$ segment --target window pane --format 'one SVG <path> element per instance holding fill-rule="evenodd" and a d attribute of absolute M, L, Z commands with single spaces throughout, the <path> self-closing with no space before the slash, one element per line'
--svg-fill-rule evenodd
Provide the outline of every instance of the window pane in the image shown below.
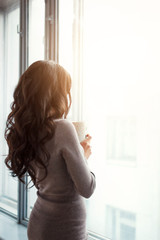
<path fill-rule="evenodd" d="M 72 76 L 73 70 L 73 27 L 73 0 L 67 0 L 69 1 L 61 0 L 59 2 L 59 62 Z"/>
<path fill-rule="evenodd" d="M 30 0 L 29 3 L 29 65 L 35 61 L 44 59 L 44 39 L 45 21 L 45 1 L 43 0 Z"/>
<path fill-rule="evenodd" d="M 1 122 L 0 127 L 1 149 L 0 150 L 1 154 L 0 169 L 0 207 L 1 207 L 17 215 L 17 198 L 18 190 L 17 192 L 18 183 L 17 179 L 11 177 L 9 172 L 4 163 L 4 156 L 1 156 L 7 154 L 8 150 L 6 143 L 4 139 L 4 131 L 5 127 L 6 119 L 10 111 L 10 105 L 13 100 L 13 92 L 19 78 L 19 35 L 17 32 L 17 28 L 19 25 L 19 8 L 18 4 L 13 7 L 9 5 L 9 11 L 7 8 L 2 10 L 0 14 L 0 50 L 1 54 L 0 59 L 0 81 L 1 85 L 0 92 L 0 107 L 1 111 L 0 122 Z"/>
<path fill-rule="evenodd" d="M 70 0 L 66 1 L 64 0 L 60 0 L 59 3 L 59 63 L 70 73 L 72 80 L 72 86 L 71 91 L 72 99 L 72 103 L 70 111 L 67 118 L 74 120 L 72 121 L 82 120 L 81 111 L 82 106 L 81 105 L 81 92 L 83 89 L 83 81 L 81 67 L 82 69 L 82 35 L 83 31 L 81 23 L 82 19 L 81 1 L 76 1 Z"/>
<path fill-rule="evenodd" d="M 94 233 L 107 237 L 113 240 L 137 240 L 142 239 L 149 240 L 151 239 L 158 240 L 160 233 L 159 223 L 160 217 L 160 173 L 160 156 L 159 149 L 160 129 L 159 125 L 160 119 L 160 85 L 159 81 L 160 77 L 159 65 L 160 47 L 160 16 L 158 10 L 160 6 L 159 1 L 148 2 L 144 4 L 144 0 L 136 1 L 122 1 L 88 0 L 84 2 L 84 80 L 86 92 L 85 111 L 88 124 L 88 130 L 92 136 L 92 156 L 88 163 L 96 174 L 97 182 L 97 187 L 95 192 L 91 199 L 87 200 L 88 218 L 88 229 Z"/>
<path fill-rule="evenodd" d="M 29 61 L 29 65 L 38 60 L 43 60 L 45 57 L 45 47 L 44 43 L 45 19 L 45 1 L 43 0 L 33 0 L 29 1 Z M 37 189 L 33 187 L 27 191 L 27 208 L 26 217 L 29 218 L 31 210 L 32 210 L 34 204 L 37 197 L 36 193 Z M 33 186 L 30 182 L 29 187 Z M 30 178 L 28 178 L 28 183 L 30 180 Z"/>
<path fill-rule="evenodd" d="M 73 44 L 74 38 L 73 40 L 74 35 L 73 24 L 73 10 L 74 12 L 73 5 L 73 0 L 67 0 L 69 1 L 61 0 L 59 2 L 59 64 L 63 66 L 70 74 L 73 80 Z M 72 111 L 72 107 L 71 105 L 71 109 L 67 117 L 71 119 L 73 114 Z M 74 91 L 73 89 L 74 87 L 74 83 L 72 83 L 72 91 Z"/>

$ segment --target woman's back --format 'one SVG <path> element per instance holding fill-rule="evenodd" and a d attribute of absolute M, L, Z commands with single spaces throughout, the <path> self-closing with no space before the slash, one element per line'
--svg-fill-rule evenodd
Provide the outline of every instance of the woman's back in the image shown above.
<path fill-rule="evenodd" d="M 83 152 L 73 125 L 68 120 L 60 119 L 55 120 L 55 133 L 52 139 L 46 143 L 46 148 L 50 155 L 50 159 L 47 168 L 48 173 L 46 178 L 38 184 L 36 186 L 38 190 L 37 193 L 38 197 L 31 214 L 28 227 L 28 234 L 29 240 L 52 240 L 83 240 L 87 239 L 86 228 L 86 212 L 83 197 L 87 198 L 91 196 L 95 188 L 95 178 L 93 173 L 91 173 L 84 158 Z M 39 179 L 43 178 L 44 170 L 37 167 L 36 170 L 36 176 Z"/>

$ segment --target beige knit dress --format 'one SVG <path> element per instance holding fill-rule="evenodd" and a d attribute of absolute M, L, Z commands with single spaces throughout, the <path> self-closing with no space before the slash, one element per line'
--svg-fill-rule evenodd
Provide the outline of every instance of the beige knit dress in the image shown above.
<path fill-rule="evenodd" d="M 36 186 L 37 190 L 37 199 L 32 210 L 29 220 L 27 233 L 28 233 L 28 240 L 87 240 L 86 221 L 86 212 L 84 198 L 89 198 L 94 191 L 96 183 L 95 180 L 95 176 L 89 169 L 84 157 L 83 151 L 78 139 L 76 131 L 73 125 L 70 121 L 63 119 L 58 119 L 54 122 L 56 123 L 56 128 L 54 136 L 46 145 L 47 149 L 50 154 L 50 159 L 49 164 L 47 167 L 48 173 L 47 177 Z M 36 176 L 40 179 L 43 175 L 45 170 L 37 168 L 36 171 Z"/>

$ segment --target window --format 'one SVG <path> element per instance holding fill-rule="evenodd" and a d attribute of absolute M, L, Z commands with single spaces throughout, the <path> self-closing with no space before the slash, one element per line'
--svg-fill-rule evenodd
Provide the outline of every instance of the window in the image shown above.
<path fill-rule="evenodd" d="M 159 111 L 160 105 L 160 87 L 159 80 L 160 76 L 159 67 L 160 45 L 159 47 L 160 33 L 158 26 L 160 25 L 160 17 L 157 10 L 160 6 L 158 1 L 149 2 L 147 3 L 142 0 L 138 1 L 122 1 L 89 0 L 84 1 L 83 48 L 83 73 L 85 88 L 85 119 L 87 119 L 89 130 L 92 136 L 92 157 L 89 161 L 89 165 L 95 174 L 97 179 L 97 187 L 94 195 L 87 201 L 88 217 L 88 228 L 93 236 L 99 235 L 99 239 L 106 237 L 113 240 L 154 239 L 158 240 L 160 235 L 159 224 L 160 216 L 159 212 L 160 206 L 160 194 L 159 187 L 160 179 L 159 144 L 160 134 L 159 125 L 160 115 Z"/>
<path fill-rule="evenodd" d="M 73 6 L 74 2 L 73 0 L 64 1 L 66 0 L 60 0 L 59 3 L 59 46 L 59 63 L 66 68 L 66 70 L 73 75 L 73 44 L 74 38 L 73 27 L 74 21 L 73 14 L 74 8 L 73 10 L 74 4 Z"/>
<path fill-rule="evenodd" d="M 10 110 L 10 105 L 13 100 L 12 96 L 13 94 L 13 90 L 18 82 L 19 74 L 19 36 L 18 32 L 19 20 L 19 1 L 13 1 L 13 5 L 5 5 L 0 14 L 0 35 L 1 39 L 0 44 L 1 59 L 0 63 L 1 73 L 0 78 L 1 86 L 0 90 L 1 100 L 1 130 L 1 150 L 0 173 L 1 180 L 0 183 L 1 187 L 0 188 L 0 207 L 4 208 L 8 211 L 12 213 L 13 215 L 17 215 L 17 204 L 18 194 L 17 196 L 18 188 L 17 180 L 10 177 L 8 170 L 3 163 L 4 161 L 4 156 L 8 150 L 6 144 L 4 140 L 4 131 L 6 118 Z"/>
<path fill-rule="evenodd" d="M 72 79 L 72 87 L 71 91 L 72 97 L 72 104 L 70 112 L 68 118 L 72 119 L 72 121 L 83 120 L 83 97 L 82 99 L 83 91 L 83 81 L 82 72 L 83 64 L 82 66 L 83 44 L 83 31 L 82 27 L 83 19 L 83 1 L 77 1 L 69 0 L 67 1 L 63 0 L 59 0 L 59 63 L 67 69 L 71 75 Z"/>
<path fill-rule="evenodd" d="M 115 240 L 126 240 L 130 239 L 132 240 L 136 240 L 136 214 L 131 212 L 124 211 L 120 209 L 116 209 L 116 208 L 110 206 L 106 206 L 106 226 L 109 226 L 107 227 L 106 228 L 107 236 L 112 239 Z"/>
<path fill-rule="evenodd" d="M 72 78 L 73 78 L 73 40 L 74 42 L 73 35 L 73 2 L 75 1 L 71 0 L 66 1 L 64 0 L 60 0 L 59 3 L 59 63 L 70 73 Z M 73 116 L 73 108 L 72 105 L 68 116 L 71 120 Z M 73 96 L 73 86 L 74 86 L 72 82 L 72 98 Z M 66 10 L 67 8 L 67 12 Z"/>
<path fill-rule="evenodd" d="M 96 237 L 97 233 L 99 233 L 98 238 L 102 240 L 105 239 L 102 235 L 107 235 L 108 239 L 117 240 L 126 240 L 130 239 L 132 240 L 136 240 L 136 214 L 131 212 L 129 212 L 107 205 L 100 205 L 97 209 L 97 205 L 95 202 L 91 201 L 92 202 L 87 201 L 88 217 L 88 226 L 91 230 L 92 229 L 94 225 L 94 229 L 98 229 L 96 233 L 94 230 L 91 232 L 91 236 Z M 95 213 L 93 210 L 94 208 L 96 212 L 98 213 L 96 214 L 101 216 L 101 224 L 96 224 L 99 222 L 99 218 L 98 220 L 94 218 Z"/>
<path fill-rule="evenodd" d="M 39 60 L 43 60 L 45 56 L 45 1 L 43 0 L 30 0 L 29 3 L 29 27 L 28 31 L 29 41 L 29 49 L 28 56 L 29 54 L 29 59 L 28 61 L 29 65 L 35 61 Z M 38 8 L 38 12 L 37 10 Z"/>

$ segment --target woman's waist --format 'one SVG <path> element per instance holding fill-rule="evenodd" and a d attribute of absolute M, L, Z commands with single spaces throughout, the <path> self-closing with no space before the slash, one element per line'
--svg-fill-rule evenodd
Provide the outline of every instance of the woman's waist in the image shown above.
<path fill-rule="evenodd" d="M 62 193 L 63 192 L 56 193 L 52 193 L 42 192 L 38 190 L 37 193 L 37 195 L 39 199 L 39 201 L 45 202 L 46 200 L 48 203 L 49 204 L 57 204 L 55 203 L 60 204 L 61 202 L 61 204 L 76 202 L 81 200 L 82 198 L 78 193 L 74 192 L 73 192 L 69 194 L 64 192 Z"/>
<path fill-rule="evenodd" d="M 34 206 L 33 210 L 34 214 L 39 214 L 46 218 L 49 218 L 61 219 L 69 217 L 72 219 L 78 217 L 79 215 L 83 218 L 86 218 L 86 210 L 84 200 L 81 196 L 78 196 L 74 198 L 69 197 L 67 200 L 67 196 L 65 199 L 58 198 L 58 197 L 53 199 L 53 198 L 49 200 L 45 198 L 42 196 L 37 192 L 38 197 L 34 205 Z"/>

